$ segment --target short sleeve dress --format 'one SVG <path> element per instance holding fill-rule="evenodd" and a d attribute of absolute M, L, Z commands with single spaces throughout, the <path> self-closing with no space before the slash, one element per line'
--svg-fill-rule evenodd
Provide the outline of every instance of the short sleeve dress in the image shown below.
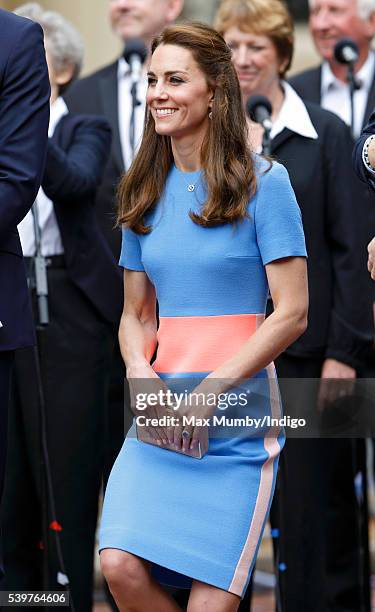
<path fill-rule="evenodd" d="M 236 435 L 229 425 L 224 436 L 210 430 L 208 453 L 200 460 L 138 441 L 131 429 L 112 469 L 105 495 L 99 538 L 99 550 L 114 548 L 130 552 L 152 562 L 152 573 L 161 583 L 179 587 L 189 587 L 193 578 L 243 597 L 252 571 L 273 495 L 279 454 L 284 442 L 284 432 L 277 419 L 282 416 L 275 367 L 271 364 L 252 379 L 253 385 L 245 412 L 262 420 L 262 426 L 248 435 Z M 265 266 L 275 260 L 292 256 L 307 256 L 300 212 L 286 171 L 283 166 L 256 158 L 258 188 L 248 207 L 249 217 L 239 223 L 205 228 L 192 222 L 189 211 L 199 211 L 205 199 L 205 187 L 202 172 L 185 173 L 173 166 L 169 173 L 163 195 L 147 220 L 154 227 L 148 235 L 138 235 L 128 229 L 124 230 L 120 265 L 128 269 L 145 272 L 155 287 L 159 308 L 158 349 L 153 368 L 165 379 L 202 378 L 232 356 L 263 322 L 268 292 Z M 196 186 L 189 192 L 188 185 Z"/>

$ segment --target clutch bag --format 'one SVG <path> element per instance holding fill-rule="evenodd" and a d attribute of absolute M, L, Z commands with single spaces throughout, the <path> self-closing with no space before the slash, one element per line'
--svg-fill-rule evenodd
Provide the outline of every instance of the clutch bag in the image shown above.
<path fill-rule="evenodd" d="M 185 451 L 176 449 L 173 444 L 157 444 L 155 440 L 149 434 L 146 427 L 142 426 L 136 425 L 136 433 L 138 441 L 153 445 L 160 449 L 166 450 L 185 455 L 191 457 L 195 459 L 202 459 L 207 452 L 209 447 L 208 438 L 208 430 L 206 427 L 202 436 L 202 439 L 198 441 L 198 447 Z"/>

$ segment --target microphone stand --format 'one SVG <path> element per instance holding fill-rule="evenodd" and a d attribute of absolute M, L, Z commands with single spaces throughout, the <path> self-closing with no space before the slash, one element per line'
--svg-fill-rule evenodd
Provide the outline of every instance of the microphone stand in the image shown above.
<path fill-rule="evenodd" d="M 137 94 L 137 90 L 138 82 L 134 79 L 131 86 L 130 94 L 131 93 L 132 106 L 130 119 L 129 130 L 129 136 L 131 152 L 132 157 L 131 161 L 133 161 L 135 156 L 135 113 L 136 107 L 142 103 L 138 99 Z"/>
<path fill-rule="evenodd" d="M 39 351 L 42 343 L 42 332 L 49 322 L 48 295 L 48 286 L 46 268 L 46 262 L 41 252 L 41 235 L 39 223 L 39 214 L 36 200 L 32 207 L 32 211 L 35 242 L 35 254 L 33 258 L 33 281 L 32 288 L 35 288 L 38 312 L 38 320 L 36 325 L 37 339 L 37 345 L 33 347 L 36 376 L 39 409 L 38 413 L 40 428 L 40 472 L 41 494 L 42 527 L 43 561 L 43 590 L 48 590 L 49 586 L 48 539 L 48 504 L 45 475 L 46 470 L 44 448 L 43 442 L 45 435 L 45 402 L 41 372 Z"/>
<path fill-rule="evenodd" d="M 263 149 L 263 153 L 266 157 L 271 155 L 271 134 L 272 124 L 268 125 L 269 121 L 263 123 L 264 132 L 263 137 L 262 147 Z"/>
<path fill-rule="evenodd" d="M 355 71 L 354 73 L 355 66 L 355 62 L 349 62 L 348 67 L 347 79 L 349 86 L 350 99 L 351 113 L 351 132 L 354 140 L 355 136 L 355 121 L 354 94 L 360 87 L 360 86 L 355 76 Z"/>
<path fill-rule="evenodd" d="M 61 528 L 56 518 L 55 501 L 47 441 L 46 412 L 46 406 L 41 367 L 41 354 L 43 343 L 43 332 L 49 324 L 48 287 L 46 258 L 41 253 L 41 235 L 37 202 L 36 200 L 32 207 L 33 222 L 35 242 L 35 254 L 33 258 L 33 274 L 30 288 L 35 289 L 38 311 L 38 320 L 36 325 L 37 337 L 37 344 L 33 347 L 39 408 L 38 412 L 40 440 L 40 469 L 43 553 L 43 590 L 48 592 L 50 583 L 49 578 L 49 528 L 54 532 L 57 555 L 60 570 L 57 577 L 58 583 L 64 586 L 69 598 L 69 607 L 71 611 L 75 612 L 74 604 L 69 587 L 69 582 L 62 553 L 59 532 Z"/>

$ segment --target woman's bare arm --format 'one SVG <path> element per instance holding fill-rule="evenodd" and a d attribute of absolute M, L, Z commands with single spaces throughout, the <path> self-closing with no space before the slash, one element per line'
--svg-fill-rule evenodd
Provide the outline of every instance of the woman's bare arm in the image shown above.
<path fill-rule="evenodd" d="M 142 378 L 150 367 L 150 362 L 156 347 L 156 334 L 157 330 L 155 289 L 145 273 L 124 269 L 124 307 L 119 329 L 119 340 L 121 352 L 127 369 L 128 377 Z"/>

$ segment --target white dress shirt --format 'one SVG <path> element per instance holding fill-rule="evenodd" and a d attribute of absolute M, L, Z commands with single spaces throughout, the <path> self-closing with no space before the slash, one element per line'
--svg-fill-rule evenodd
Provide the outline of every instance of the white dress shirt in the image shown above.
<path fill-rule="evenodd" d="M 321 106 L 326 109 L 331 111 L 340 117 L 347 125 L 351 125 L 351 111 L 349 89 L 348 84 L 343 82 L 336 78 L 327 62 L 323 62 L 322 67 L 321 100 Z M 375 56 L 373 52 L 370 52 L 366 61 L 360 70 L 356 73 L 356 77 L 361 85 L 360 89 L 354 92 L 354 135 L 357 139 L 361 132 L 363 123 L 369 94 L 374 76 L 375 66 Z"/>
<path fill-rule="evenodd" d="M 284 93 L 284 100 L 277 117 L 272 126 L 270 136 L 272 140 L 286 128 L 293 132 L 307 138 L 318 139 L 318 135 L 312 123 L 304 102 L 290 84 L 283 80 L 281 83 Z M 258 145 L 255 153 L 262 154 L 262 145 Z"/>
<path fill-rule="evenodd" d="M 280 110 L 278 116 L 274 122 L 271 132 L 271 139 L 273 139 L 286 128 L 293 132 L 307 138 L 318 139 L 318 135 L 312 123 L 304 102 L 297 93 L 285 80 L 281 84 L 284 91 L 284 100 Z"/>
<path fill-rule="evenodd" d="M 132 159 L 132 153 L 130 144 L 129 133 L 130 122 L 132 106 L 130 68 L 127 62 L 121 57 L 118 63 L 118 112 L 120 139 L 125 170 L 130 167 Z M 138 100 L 141 104 L 135 108 L 135 151 L 138 150 L 142 137 L 144 121 L 146 96 L 148 83 L 147 82 L 146 74 L 144 68 L 143 79 L 138 83 L 137 92 L 137 96 Z"/>
<path fill-rule="evenodd" d="M 42 255 L 46 257 L 63 254 L 64 251 L 60 233 L 56 218 L 52 201 L 46 196 L 42 188 L 40 188 L 36 198 L 36 202 L 38 209 L 39 225 L 41 233 L 41 249 Z M 30 210 L 18 226 L 22 248 L 24 256 L 31 256 L 35 255 L 35 245 L 34 222 L 33 215 Z M 63 98 L 59 97 L 51 106 L 48 136 L 52 136 L 57 125 L 61 118 L 69 112 Z"/>

